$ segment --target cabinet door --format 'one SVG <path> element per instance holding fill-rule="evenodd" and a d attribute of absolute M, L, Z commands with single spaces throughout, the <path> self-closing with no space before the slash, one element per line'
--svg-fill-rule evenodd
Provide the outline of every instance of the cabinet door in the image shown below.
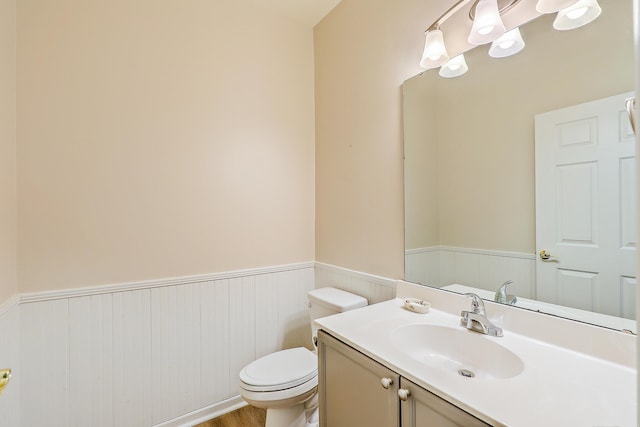
<path fill-rule="evenodd" d="M 400 388 L 409 392 L 407 400 L 402 400 L 401 409 L 402 427 L 485 427 L 490 425 L 485 423 L 466 412 L 422 388 L 409 380 L 402 378 Z"/>
<path fill-rule="evenodd" d="M 318 379 L 318 386 L 320 409 L 320 427 L 354 427 L 358 426 L 377 427 L 393 427 L 399 425 L 399 407 L 397 393 L 399 381 L 399 375 L 322 331 L 318 331 L 319 372 Z"/>

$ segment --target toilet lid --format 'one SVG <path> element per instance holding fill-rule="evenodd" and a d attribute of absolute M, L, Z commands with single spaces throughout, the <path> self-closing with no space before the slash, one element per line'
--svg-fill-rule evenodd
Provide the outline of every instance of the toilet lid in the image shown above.
<path fill-rule="evenodd" d="M 254 391 L 275 391 L 295 387 L 308 381 L 317 376 L 317 356 L 304 347 L 300 347 L 276 352 L 263 357 L 251 363 L 241 370 L 239 374 L 243 389 Z"/>

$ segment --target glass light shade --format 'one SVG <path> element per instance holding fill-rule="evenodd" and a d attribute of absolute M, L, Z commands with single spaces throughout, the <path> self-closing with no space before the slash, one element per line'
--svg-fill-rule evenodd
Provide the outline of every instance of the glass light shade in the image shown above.
<path fill-rule="evenodd" d="M 571 6 L 579 0 L 538 0 L 536 6 L 536 10 L 540 13 L 546 14 L 550 13 L 554 13 L 560 10 Z"/>
<path fill-rule="evenodd" d="M 505 32 L 505 27 L 500 16 L 498 7 L 497 0 L 481 0 L 476 4 L 475 17 L 470 34 L 468 38 L 468 43 L 475 45 L 479 45 L 492 42 L 502 36 Z"/>
<path fill-rule="evenodd" d="M 596 0 L 579 0 L 573 5 L 559 11 L 553 23 L 553 27 L 558 30 L 571 30 L 588 24 L 596 19 L 601 13 L 601 8 Z"/>
<path fill-rule="evenodd" d="M 468 67 L 463 53 L 453 58 L 440 68 L 439 75 L 446 78 L 452 78 L 460 76 L 464 74 L 468 71 Z"/>
<path fill-rule="evenodd" d="M 489 50 L 489 56 L 496 58 L 501 58 L 513 55 L 521 51 L 526 46 L 520 32 L 519 27 L 516 27 L 506 33 L 501 37 L 493 42 Z"/>
<path fill-rule="evenodd" d="M 444 42 L 442 30 L 436 29 L 427 32 L 424 51 L 420 62 L 420 66 L 427 69 L 438 68 L 449 61 L 449 57 Z"/>

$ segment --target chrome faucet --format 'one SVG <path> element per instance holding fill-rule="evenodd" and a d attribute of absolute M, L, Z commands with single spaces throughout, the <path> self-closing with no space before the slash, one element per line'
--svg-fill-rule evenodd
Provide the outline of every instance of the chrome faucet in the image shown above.
<path fill-rule="evenodd" d="M 491 336 L 502 337 L 503 335 L 503 330 L 492 323 L 486 316 L 486 312 L 484 304 L 481 298 L 477 294 L 471 293 L 467 293 L 464 295 L 472 298 L 472 311 L 461 311 L 460 325 L 470 330 L 486 334 Z"/>
<path fill-rule="evenodd" d="M 500 303 L 511 305 L 515 305 L 517 301 L 517 297 L 515 295 L 507 294 L 507 286 L 513 283 L 510 279 L 502 284 L 498 290 L 496 291 L 494 301 Z"/>

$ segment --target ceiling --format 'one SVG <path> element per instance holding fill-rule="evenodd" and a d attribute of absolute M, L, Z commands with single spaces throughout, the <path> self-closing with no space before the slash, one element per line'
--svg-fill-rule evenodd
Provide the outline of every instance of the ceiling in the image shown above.
<path fill-rule="evenodd" d="M 329 13 L 341 0 L 248 0 L 251 2 L 273 11 L 280 13 L 311 27 L 313 27 Z"/>

